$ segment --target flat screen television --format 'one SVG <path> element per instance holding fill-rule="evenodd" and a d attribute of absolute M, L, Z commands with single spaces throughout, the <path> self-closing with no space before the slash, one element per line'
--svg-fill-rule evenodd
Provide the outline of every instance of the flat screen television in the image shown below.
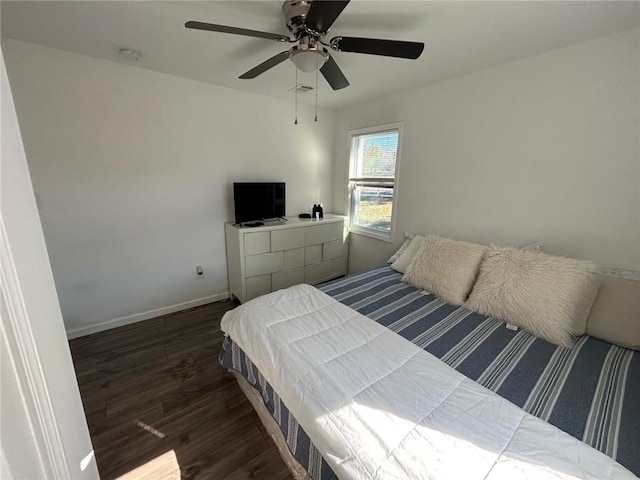
<path fill-rule="evenodd" d="M 238 224 L 282 217 L 286 216 L 285 207 L 285 182 L 258 182 L 246 183 L 235 182 L 233 185 L 234 199 L 235 221 Z"/>

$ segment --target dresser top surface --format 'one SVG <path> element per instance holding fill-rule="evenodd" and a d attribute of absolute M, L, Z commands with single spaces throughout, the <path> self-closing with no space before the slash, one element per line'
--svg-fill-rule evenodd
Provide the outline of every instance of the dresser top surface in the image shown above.
<path fill-rule="evenodd" d="M 248 232 L 254 232 L 267 231 L 275 229 L 282 229 L 318 225 L 325 223 L 334 223 L 344 221 L 346 217 L 340 215 L 325 213 L 323 218 L 319 219 L 292 217 L 287 217 L 287 221 L 279 220 L 265 221 L 264 225 L 255 227 L 242 227 L 231 222 L 226 223 L 227 227 L 238 229 L 243 233 Z"/>

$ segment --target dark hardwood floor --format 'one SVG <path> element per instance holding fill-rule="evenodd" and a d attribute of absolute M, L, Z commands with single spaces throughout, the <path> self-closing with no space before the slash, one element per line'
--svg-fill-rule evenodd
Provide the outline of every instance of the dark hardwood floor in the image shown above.
<path fill-rule="evenodd" d="M 102 480 L 114 479 L 172 450 L 176 455 L 182 478 L 191 480 L 292 479 L 274 444 L 265 431 L 258 417 L 230 374 L 218 366 L 217 358 L 224 337 L 219 327 L 222 314 L 235 306 L 231 301 L 223 301 L 195 308 L 72 340 L 70 346 L 98 466 Z M 155 471 L 149 478 L 166 478 Z"/>

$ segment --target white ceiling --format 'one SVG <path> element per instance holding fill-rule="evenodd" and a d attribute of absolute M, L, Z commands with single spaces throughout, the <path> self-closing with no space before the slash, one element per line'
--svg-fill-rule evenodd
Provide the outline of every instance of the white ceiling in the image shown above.
<path fill-rule="evenodd" d="M 333 56 L 351 83 L 349 87 L 335 92 L 319 77 L 318 101 L 321 106 L 336 108 L 423 85 L 612 33 L 640 25 L 640 2 L 592 1 L 490 1 L 401 1 L 353 0 L 334 24 L 329 36 L 358 36 L 426 42 L 424 54 L 416 61 L 334 51 Z M 280 43 L 255 38 L 186 29 L 183 25 L 188 19 L 277 33 L 287 33 L 281 10 L 282 1 L 9 1 L 3 0 L 1 4 L 2 36 L 71 51 L 122 63 L 132 63 L 119 56 L 118 49 L 124 47 L 143 51 L 143 56 L 136 66 L 231 88 L 292 100 L 287 90 L 295 84 L 293 63 L 287 61 L 253 80 L 239 80 L 239 75 L 288 47 Z M 312 86 L 315 81 L 315 74 L 299 74 L 299 81 Z M 299 101 L 313 103 L 314 93 L 299 95 Z"/>

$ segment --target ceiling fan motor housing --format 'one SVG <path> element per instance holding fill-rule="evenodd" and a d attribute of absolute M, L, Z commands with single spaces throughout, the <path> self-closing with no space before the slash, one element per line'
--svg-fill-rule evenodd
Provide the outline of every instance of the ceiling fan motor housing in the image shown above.
<path fill-rule="evenodd" d="M 286 22 L 287 27 L 294 37 L 298 38 L 308 33 L 305 27 L 305 20 L 311 4 L 311 0 L 285 0 L 283 4 L 282 9 Z"/>

